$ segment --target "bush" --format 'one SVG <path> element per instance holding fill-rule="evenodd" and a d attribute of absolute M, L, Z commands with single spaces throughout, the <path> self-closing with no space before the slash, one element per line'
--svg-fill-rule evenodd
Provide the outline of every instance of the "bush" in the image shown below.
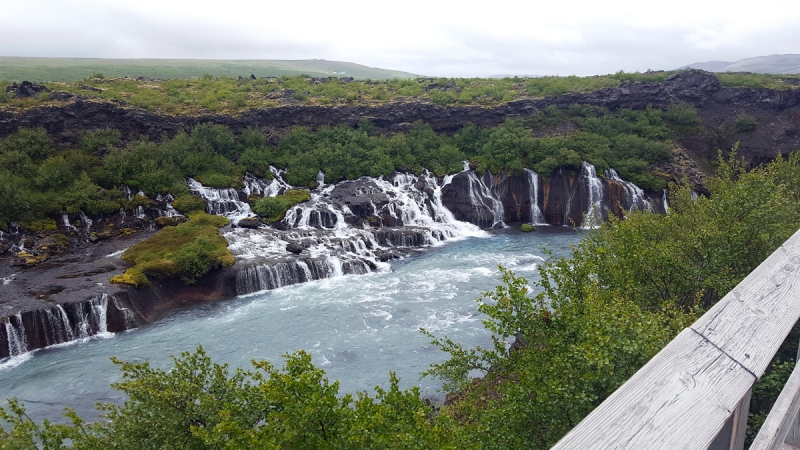
<path fill-rule="evenodd" d="M 737 118 L 735 122 L 735 127 L 738 132 L 747 132 L 755 130 L 758 125 L 757 120 L 753 117 L 742 112 Z"/>
<path fill-rule="evenodd" d="M 195 212 L 200 212 L 205 211 L 206 205 L 206 201 L 202 198 L 191 195 L 184 195 L 176 198 L 173 203 L 173 206 L 175 209 L 183 214 L 187 214 Z"/>
<path fill-rule="evenodd" d="M 527 223 L 523 223 L 522 225 L 521 223 L 520 230 L 523 232 L 530 232 L 535 231 L 535 227 Z"/>
<path fill-rule="evenodd" d="M 263 217 L 267 217 L 272 222 L 277 222 L 281 220 L 288 209 L 298 203 L 310 200 L 310 192 L 303 190 L 288 190 L 285 194 L 272 197 L 265 197 L 257 200 L 252 207 L 253 211 Z"/>
<path fill-rule="evenodd" d="M 173 227 L 164 228 L 151 238 L 136 244 L 123 254 L 122 259 L 131 266 L 122 277 L 115 277 L 112 282 L 125 283 L 141 286 L 141 273 L 146 277 L 167 278 L 179 278 L 190 285 L 214 267 L 228 268 L 233 265 L 234 259 L 228 250 L 226 239 L 218 234 L 218 229 L 229 222 L 225 217 L 208 215 L 201 211 L 190 215 L 190 220 Z"/>

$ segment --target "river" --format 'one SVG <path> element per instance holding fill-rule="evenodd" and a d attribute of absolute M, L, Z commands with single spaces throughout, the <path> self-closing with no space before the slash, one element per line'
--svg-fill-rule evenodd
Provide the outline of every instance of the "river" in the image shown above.
<path fill-rule="evenodd" d="M 125 397 L 108 386 L 122 377 L 120 371 L 109 361 L 112 356 L 129 361 L 149 361 L 153 367 L 170 368 L 171 356 L 203 346 L 215 362 L 250 368 L 250 359 L 265 359 L 282 366 L 281 354 L 299 349 L 311 351 L 315 365 L 324 369 L 331 380 L 340 380 L 340 392 L 372 391 L 374 385 L 388 386 L 389 371 L 396 371 L 403 387 L 420 386 L 425 395 L 438 396 L 439 380 L 418 376 L 432 364 L 444 361 L 447 355 L 432 345 L 419 330 L 421 326 L 439 336 L 448 336 L 468 347 L 492 343 L 482 324 L 475 297 L 498 284 L 499 263 L 530 279 L 537 277 L 536 269 L 545 256 L 544 246 L 558 256 L 567 256 L 580 235 L 569 227 L 542 227 L 533 233 L 523 233 L 514 228 L 491 231 L 483 237 L 470 237 L 428 249 L 423 254 L 392 262 L 388 270 L 362 275 L 348 275 L 295 285 L 225 301 L 203 304 L 173 311 L 155 323 L 123 333 L 105 335 L 35 351 L 11 361 L 0 362 L 0 398 L 18 397 L 26 406 L 30 416 L 37 420 L 44 418 L 59 420 L 65 404 L 73 408 L 87 420 L 98 417 L 93 405 L 98 402 L 122 402 Z"/>

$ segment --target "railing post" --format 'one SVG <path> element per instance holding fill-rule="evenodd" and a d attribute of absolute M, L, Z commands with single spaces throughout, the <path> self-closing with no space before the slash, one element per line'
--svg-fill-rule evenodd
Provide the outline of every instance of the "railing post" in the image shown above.
<path fill-rule="evenodd" d="M 747 421 L 752 391 L 752 387 L 742 398 L 736 409 L 712 443 L 707 450 L 743 450 L 746 435 Z"/>

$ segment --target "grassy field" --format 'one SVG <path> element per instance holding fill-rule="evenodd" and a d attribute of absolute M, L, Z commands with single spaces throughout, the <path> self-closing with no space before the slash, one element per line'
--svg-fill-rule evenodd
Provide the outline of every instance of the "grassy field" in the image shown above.
<path fill-rule="evenodd" d="M 110 59 L 62 58 L 0 57 L 0 80 L 46 82 L 74 82 L 101 73 L 107 78 L 116 77 L 146 77 L 160 79 L 196 78 L 209 74 L 215 77 L 223 76 L 236 78 L 249 76 L 266 77 L 295 76 L 304 74 L 316 77 L 353 77 L 357 79 L 373 79 L 378 80 L 398 78 L 413 78 L 418 75 L 405 72 L 369 67 L 353 63 L 321 60 L 225 60 L 161 59 Z"/>

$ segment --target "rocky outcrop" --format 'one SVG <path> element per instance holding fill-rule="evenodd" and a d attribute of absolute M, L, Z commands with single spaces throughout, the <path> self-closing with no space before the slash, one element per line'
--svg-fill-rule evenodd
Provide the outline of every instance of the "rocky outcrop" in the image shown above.
<path fill-rule="evenodd" d="M 248 111 L 234 117 L 224 115 L 182 116 L 162 115 L 131 107 L 119 102 L 93 100 L 78 96 L 61 96 L 51 93 L 52 98 L 66 99 L 62 105 L 33 108 L 22 112 L 0 111 L 0 137 L 13 133 L 19 127 L 44 127 L 60 144 L 76 144 L 82 130 L 110 127 L 120 130 L 124 139 L 129 141 L 144 136 L 157 140 L 164 133 L 171 135 L 203 122 L 225 124 L 237 132 L 249 127 L 256 127 L 267 133 L 279 133 L 297 125 L 315 128 L 340 124 L 356 125 L 363 119 L 372 120 L 376 131 L 387 133 L 407 130 L 413 122 L 420 120 L 430 124 L 436 132 L 453 133 L 469 122 L 484 127 L 496 126 L 508 118 L 528 116 L 549 106 L 565 108 L 574 103 L 599 106 L 615 110 L 621 108 L 643 109 L 649 105 L 664 108 L 673 103 L 682 102 L 696 106 L 707 129 L 716 131 L 685 138 L 680 141 L 687 149 L 702 158 L 715 159 L 717 148 L 729 148 L 733 142 L 740 141 L 739 152 L 750 161 L 757 162 L 800 148 L 800 90 L 781 90 L 723 87 L 713 74 L 693 70 L 674 74 L 664 83 L 625 83 L 618 87 L 603 89 L 589 93 L 575 93 L 538 99 L 521 99 L 490 108 L 476 106 L 442 107 L 426 102 L 396 102 L 375 106 L 332 107 L 295 105 Z M 743 112 L 753 117 L 760 123 L 756 130 L 745 132 L 724 132 Z"/>

